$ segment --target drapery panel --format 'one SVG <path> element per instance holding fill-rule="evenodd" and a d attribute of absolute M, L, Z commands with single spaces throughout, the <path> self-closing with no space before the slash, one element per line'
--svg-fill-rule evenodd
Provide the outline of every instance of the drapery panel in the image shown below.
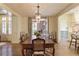
<path fill-rule="evenodd" d="M 32 18 L 30 17 L 28 17 L 28 30 L 30 40 L 32 36 L 32 34 L 31 36 L 32 30 Z"/>

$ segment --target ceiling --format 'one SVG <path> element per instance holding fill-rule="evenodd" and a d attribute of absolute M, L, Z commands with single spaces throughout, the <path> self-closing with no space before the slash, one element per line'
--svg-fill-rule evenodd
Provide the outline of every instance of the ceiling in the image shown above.
<path fill-rule="evenodd" d="M 74 8 L 65 13 L 66 14 L 75 14 L 73 13 L 79 14 L 79 5 Z"/>
<path fill-rule="evenodd" d="M 37 6 L 36 8 L 37 4 L 38 3 L 6 3 L 5 5 L 7 6 L 19 14 L 23 16 L 34 16 L 37 10 Z M 68 3 L 39 3 L 40 6 L 39 11 L 42 16 L 48 16 L 55 15 L 60 12 L 62 12 L 62 10 L 63 10 L 69 6 L 70 5 L 72 4 Z"/>

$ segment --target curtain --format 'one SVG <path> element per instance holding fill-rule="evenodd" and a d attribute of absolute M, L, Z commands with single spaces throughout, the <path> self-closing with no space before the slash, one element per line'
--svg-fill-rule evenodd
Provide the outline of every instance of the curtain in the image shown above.
<path fill-rule="evenodd" d="M 28 17 L 28 29 L 29 37 L 31 40 L 32 36 L 32 18 L 30 17 Z"/>
<path fill-rule="evenodd" d="M 2 32 L 2 15 L 0 15 L 0 35 Z"/>

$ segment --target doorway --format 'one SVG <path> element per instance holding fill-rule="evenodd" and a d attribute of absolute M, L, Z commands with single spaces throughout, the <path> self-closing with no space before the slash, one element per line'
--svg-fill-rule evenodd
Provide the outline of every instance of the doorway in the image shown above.
<path fill-rule="evenodd" d="M 43 32 L 41 34 L 41 38 L 46 39 L 48 36 L 48 19 L 47 18 L 43 18 L 39 20 L 33 19 L 32 20 L 32 39 L 35 39 L 37 37 L 33 34 L 38 31 L 39 31 Z"/>
<path fill-rule="evenodd" d="M 59 17 L 58 20 L 58 33 L 59 41 L 58 39 L 59 43 L 61 41 L 66 42 L 68 38 L 68 23 L 66 15 L 63 15 Z"/>

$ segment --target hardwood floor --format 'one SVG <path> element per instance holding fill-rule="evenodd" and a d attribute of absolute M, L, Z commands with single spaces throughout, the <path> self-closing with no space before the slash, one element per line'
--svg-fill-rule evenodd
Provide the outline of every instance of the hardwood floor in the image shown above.
<path fill-rule="evenodd" d="M 60 42 L 57 44 L 56 45 L 56 49 L 55 56 L 78 56 L 78 54 L 75 50 L 73 46 L 70 48 L 69 47 L 69 43 L 67 42 L 62 42 L 64 43 Z M 18 44 L 12 44 L 12 47 L 13 51 L 12 49 L 13 55 L 14 56 L 22 56 L 21 51 L 21 46 Z"/>
<path fill-rule="evenodd" d="M 12 56 L 12 45 L 10 43 L 4 42 L 0 42 L 0 56 Z"/>
<path fill-rule="evenodd" d="M 12 50 L 13 56 L 22 56 L 21 49 L 22 49 L 20 44 L 12 44 Z"/>
<path fill-rule="evenodd" d="M 54 55 L 59 56 L 78 56 L 78 54 L 73 45 L 70 49 L 69 46 L 69 42 L 62 42 L 64 43 L 60 42 L 58 42 L 60 43 L 56 45 L 56 54 Z"/>

